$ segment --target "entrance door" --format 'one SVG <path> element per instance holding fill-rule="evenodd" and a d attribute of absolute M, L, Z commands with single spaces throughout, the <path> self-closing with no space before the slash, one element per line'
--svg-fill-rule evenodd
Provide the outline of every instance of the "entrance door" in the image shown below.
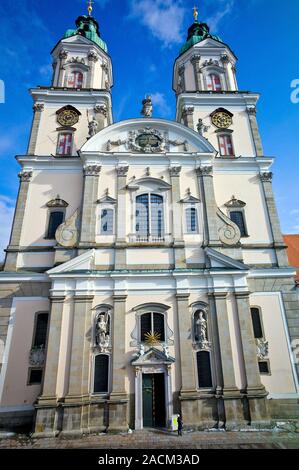
<path fill-rule="evenodd" d="M 155 374 L 143 374 L 143 427 L 165 427 L 165 382 L 163 373 Z"/>

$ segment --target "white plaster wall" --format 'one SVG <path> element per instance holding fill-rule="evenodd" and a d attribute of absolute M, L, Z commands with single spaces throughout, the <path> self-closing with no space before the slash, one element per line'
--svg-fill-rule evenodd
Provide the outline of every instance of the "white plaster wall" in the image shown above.
<path fill-rule="evenodd" d="M 40 252 L 32 252 L 28 253 L 19 253 L 18 255 L 17 264 L 18 268 L 22 268 L 27 267 L 35 268 L 52 267 L 54 263 L 54 252 L 48 252 L 44 253 Z"/>
<path fill-rule="evenodd" d="M 269 342 L 269 355 L 271 375 L 261 375 L 262 382 L 270 394 L 287 394 L 296 393 L 295 383 L 293 374 L 287 337 L 283 318 L 284 314 L 281 308 L 280 297 L 280 293 L 262 293 L 261 294 L 253 293 L 250 297 L 250 302 L 251 306 L 257 306 L 261 308 L 264 331 L 266 340 Z"/>
<path fill-rule="evenodd" d="M 275 264 L 276 260 L 275 251 L 270 249 L 266 249 L 250 250 L 243 249 L 244 264 L 253 265 L 259 264 L 264 265 L 269 264 L 267 265 Z"/>
<path fill-rule="evenodd" d="M 35 316 L 36 312 L 45 312 L 49 311 L 49 300 L 46 298 L 37 299 L 28 297 L 29 298 L 15 298 L 13 305 L 9 328 L 10 330 L 6 344 L 7 351 L 5 351 L 5 356 L 7 353 L 7 362 L 2 367 L 0 385 L 0 404 L 4 407 L 22 405 L 32 405 L 41 391 L 41 385 L 27 385 L 29 362 L 29 354 L 32 344 Z"/>

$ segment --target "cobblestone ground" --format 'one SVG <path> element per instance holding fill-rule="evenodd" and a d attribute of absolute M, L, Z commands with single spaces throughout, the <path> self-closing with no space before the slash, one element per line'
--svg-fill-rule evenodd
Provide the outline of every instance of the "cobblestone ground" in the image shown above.
<path fill-rule="evenodd" d="M 28 449 L 123 449 L 234 449 L 299 449 L 299 433 L 276 432 L 278 431 L 266 432 L 202 432 L 184 433 L 183 437 L 178 437 L 176 434 L 159 431 L 149 431 L 134 432 L 131 434 L 120 434 L 114 435 L 104 434 L 84 436 L 80 438 L 67 438 L 59 437 L 55 438 L 33 439 L 24 435 L 20 435 L 7 438 L 0 437 L 0 449 L 17 448 Z"/>

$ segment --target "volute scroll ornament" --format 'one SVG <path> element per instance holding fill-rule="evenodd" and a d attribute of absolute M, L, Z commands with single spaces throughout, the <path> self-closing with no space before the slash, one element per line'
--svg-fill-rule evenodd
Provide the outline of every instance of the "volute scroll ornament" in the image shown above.
<path fill-rule="evenodd" d="M 228 217 L 218 208 L 217 211 L 218 221 L 220 226 L 218 230 L 219 236 L 220 241 L 225 245 L 230 246 L 235 246 L 239 244 L 241 237 L 241 233 L 239 227 Z"/>
<path fill-rule="evenodd" d="M 79 219 L 80 212 L 78 208 L 73 215 L 62 224 L 58 228 L 55 235 L 56 240 L 59 245 L 66 248 L 73 248 L 77 245 L 79 237 Z"/>

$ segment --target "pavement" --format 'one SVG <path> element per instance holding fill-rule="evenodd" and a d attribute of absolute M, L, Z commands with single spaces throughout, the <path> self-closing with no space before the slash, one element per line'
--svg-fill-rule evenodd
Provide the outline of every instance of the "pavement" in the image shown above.
<path fill-rule="evenodd" d="M 268 431 L 255 431 L 233 432 L 218 431 L 210 432 L 184 432 L 182 437 L 179 437 L 174 433 L 158 430 L 143 430 L 129 434 L 125 433 L 119 434 L 96 434 L 73 438 L 68 437 L 44 438 L 39 439 L 31 437 L 27 435 L 5 435 L 5 433 L 0 434 L 0 449 L 299 449 L 299 433 L 276 430 Z"/>

